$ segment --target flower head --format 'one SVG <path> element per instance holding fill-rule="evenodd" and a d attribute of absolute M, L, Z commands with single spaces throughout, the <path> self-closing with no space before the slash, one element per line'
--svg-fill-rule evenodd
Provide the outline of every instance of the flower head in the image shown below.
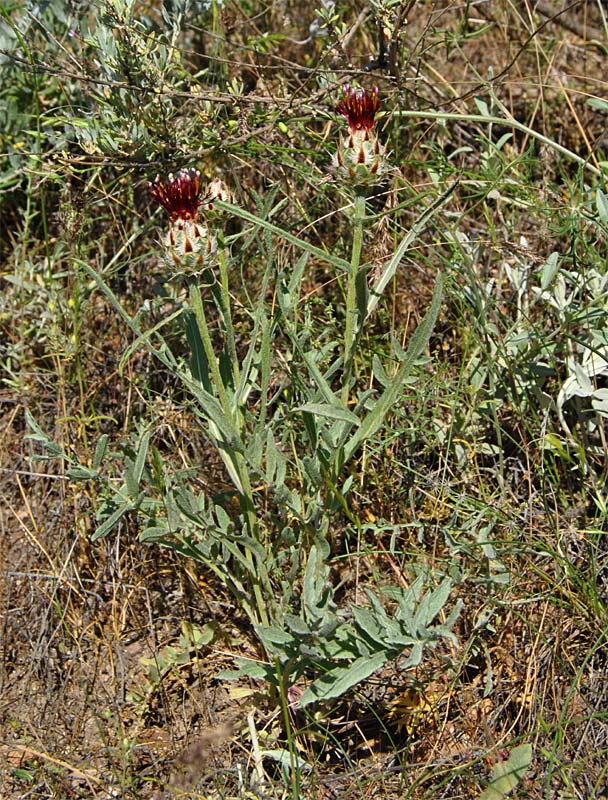
<path fill-rule="evenodd" d="M 154 181 L 148 185 L 152 197 L 168 211 L 172 223 L 178 220 L 187 221 L 196 221 L 200 204 L 201 182 L 201 176 L 199 171 L 195 169 L 182 169 L 177 176 L 169 174 L 167 181 L 162 181 L 158 175 Z"/>
<path fill-rule="evenodd" d="M 376 86 L 370 91 L 363 89 L 358 90 L 347 85 L 343 89 L 343 99 L 336 107 L 336 111 L 347 119 L 349 127 L 348 135 L 340 136 L 337 150 L 333 157 L 332 162 L 337 174 L 354 184 L 370 184 L 377 182 L 378 178 L 388 170 L 385 147 L 381 143 L 374 128 L 375 116 L 380 107 L 379 91 Z"/>
<path fill-rule="evenodd" d="M 358 90 L 345 85 L 343 89 L 343 100 L 336 106 L 336 111 L 341 114 L 347 119 L 351 133 L 362 130 L 370 132 L 374 125 L 375 116 L 380 107 L 379 92 L 377 85 L 370 91 L 363 89 Z"/>

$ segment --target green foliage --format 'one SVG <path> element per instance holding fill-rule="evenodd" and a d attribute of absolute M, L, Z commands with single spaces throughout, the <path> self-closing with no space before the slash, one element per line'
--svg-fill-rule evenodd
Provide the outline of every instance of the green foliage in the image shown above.
<path fill-rule="evenodd" d="M 204 301 L 198 285 L 191 281 L 188 305 L 181 311 L 192 356 L 186 364 L 172 349 L 158 327 L 146 332 L 137 318 L 128 315 L 101 276 L 84 263 L 80 266 L 92 276 L 144 347 L 170 369 L 191 399 L 193 410 L 222 461 L 238 499 L 238 511 L 193 489 L 194 469 L 173 471 L 153 444 L 150 430 L 141 426 L 136 438 L 124 444 L 121 452 L 107 452 L 107 436 L 100 439 L 91 468 L 70 463 L 69 476 L 76 480 L 97 480 L 102 496 L 93 541 L 107 536 L 127 514 L 137 513 L 143 542 L 156 542 L 203 563 L 220 578 L 251 620 L 269 657 L 277 657 L 285 681 L 291 671 L 297 676 L 310 667 L 322 672 L 303 700 L 337 697 L 408 648 L 408 666 L 419 664 L 424 648 L 449 635 L 459 609 L 442 625 L 431 624 L 449 599 L 451 583 L 445 579 L 437 590 L 421 598 L 424 580 L 421 574 L 405 594 L 394 587 L 390 595 L 398 610 L 389 618 L 374 593 L 369 593 L 370 609 L 351 607 L 352 622 L 337 617 L 327 582 L 331 552 L 327 539 L 332 519 L 343 512 L 349 515 L 350 463 L 384 425 L 430 337 L 442 302 L 440 276 L 429 308 L 405 351 L 399 348 L 392 376 L 376 357 L 375 372 L 381 376 L 378 391 L 357 389 L 353 372 L 355 352 L 366 323 L 413 237 L 406 236 L 368 294 L 366 283 L 358 279 L 367 269 L 357 263 L 365 217 L 365 201 L 355 200 L 353 257 L 350 264 L 305 242 L 264 218 L 223 202 L 217 205 L 252 224 L 250 235 L 265 238 L 269 232 L 304 251 L 293 276 L 275 268 L 276 247 L 269 250 L 259 298 L 249 308 L 248 347 L 238 355 L 229 284 L 230 277 L 227 253 L 219 253 L 219 281 L 209 280 L 210 292 Z M 301 274 L 312 255 L 350 274 L 345 315 L 353 321 L 346 327 L 344 342 L 316 348 L 300 319 L 310 316 L 301 298 Z M 295 354 L 282 392 L 289 402 L 273 403 L 270 385 L 274 355 L 281 341 L 287 342 Z M 221 324 L 222 348 L 218 357 L 206 318 L 213 304 Z M 99 472 L 104 459 L 123 463 L 123 478 L 117 484 Z M 61 455 L 32 419 L 32 439 L 45 447 L 50 458 Z M 262 516 L 252 486 L 261 481 L 272 503 Z M 302 569 L 302 616 L 293 614 Z M 274 310 L 268 305 L 267 290 L 274 282 L 279 300 Z M 445 199 L 425 212 L 414 230 L 419 231 Z M 299 442 L 291 458 L 284 452 L 288 440 Z"/>
<path fill-rule="evenodd" d="M 431 334 L 441 301 L 440 279 L 429 309 L 389 380 L 385 369 L 380 392 L 364 391 L 349 410 L 354 378 L 348 369 L 343 372 L 341 389 L 331 386 L 345 363 L 344 353 L 313 349 L 306 333 L 305 344 L 292 315 L 300 288 L 291 275 L 275 275 L 281 299 L 274 313 L 267 307 L 265 290 L 250 311 L 249 344 L 243 357 L 237 358 L 225 256 L 220 254 L 220 283 L 212 285 L 211 296 L 204 303 L 197 284 L 190 285 L 190 307 L 183 314 L 191 352 L 190 365 L 179 362 L 157 329 L 152 340 L 143 335 L 137 323 L 121 310 L 121 315 L 145 345 L 170 368 L 191 396 L 196 414 L 222 460 L 239 501 L 237 513 L 192 489 L 193 470 L 169 471 L 157 449 L 151 446 L 150 431 L 143 429 L 124 453 L 123 482 L 115 487 L 106 481 L 94 539 L 105 537 L 127 513 L 136 511 L 142 525 L 141 540 L 156 542 L 202 562 L 221 579 L 250 618 L 269 656 L 278 656 L 280 664 L 299 675 L 310 666 L 325 673 L 309 688 L 306 700 L 339 696 L 405 649 L 411 650 L 407 664 L 418 665 L 425 647 L 448 635 L 459 610 L 443 625 L 431 625 L 449 599 L 450 581 L 443 581 L 439 589 L 421 598 L 424 580 L 421 575 L 404 594 L 394 587 L 390 596 L 399 608 L 390 620 L 379 601 L 370 593 L 371 610 L 352 608 L 353 623 L 338 620 L 327 582 L 331 552 L 326 538 L 335 513 L 348 510 L 348 493 L 353 481 L 347 467 L 366 442 L 379 432 Z M 272 404 L 269 383 L 278 334 L 285 336 L 302 359 L 298 370 L 294 361 L 285 390 L 291 403 Z M 222 321 L 223 350 L 217 359 L 208 328 L 206 306 L 213 300 Z M 274 504 L 270 515 L 260 515 L 252 486 L 261 480 Z M 353 295 L 354 307 L 346 311 L 358 319 L 351 333 L 357 340 L 370 310 Z M 292 614 L 300 567 L 303 571 L 302 616 Z M 258 227 L 282 235 L 282 229 L 249 213 L 237 212 Z M 286 457 L 284 443 L 296 435 L 300 440 L 295 459 Z M 310 253 L 310 245 L 286 234 L 284 238 Z M 269 285 L 275 267 L 271 258 L 262 285 Z M 85 469 L 73 477 L 97 477 Z M 282 603 L 277 603 L 275 585 L 280 584 Z M 324 642 L 321 650 L 314 650 L 312 640 Z M 394 272 L 395 258 L 386 267 Z M 296 635 L 306 642 L 301 650 Z M 108 286 L 99 284 L 110 297 Z"/>
<path fill-rule="evenodd" d="M 26 428 L 27 453 L 73 502 L 60 529 L 86 533 L 95 553 L 133 539 L 195 561 L 230 594 L 230 612 L 254 642 L 222 677 L 264 682 L 282 708 L 281 733 L 259 758 L 276 761 L 286 784 L 310 765 L 301 755 L 301 721 L 321 715 L 396 660 L 400 681 L 436 666 L 448 694 L 464 683 L 504 710 L 508 721 L 486 720 L 496 741 L 542 727 L 554 735 L 555 773 L 569 716 L 554 724 L 546 708 L 504 694 L 500 655 L 509 640 L 527 659 L 530 641 L 557 674 L 555 704 L 586 641 L 600 641 L 606 613 L 606 432 L 608 367 L 605 162 L 596 136 L 588 153 L 551 130 L 558 117 L 549 106 L 525 121 L 520 108 L 490 72 L 473 90 L 446 84 L 438 112 L 435 77 L 459 60 L 468 41 L 488 35 L 466 9 L 450 28 L 424 21 L 425 5 L 376 0 L 356 13 L 347 3 L 278 4 L 113 0 L 94 5 L 52 0 L 4 4 L 0 13 L 0 192 L 2 276 L 0 362 L 3 389 L 10 392 L 8 422 Z M 232 184 L 235 202 L 217 201 L 209 222 L 218 243 L 216 255 L 197 272 L 167 268 L 144 185 L 156 175 L 192 166 Z M 384 104 L 377 128 L 391 168 L 365 198 L 343 183 L 329 167 L 339 125 L 330 112 L 345 82 L 379 85 Z M 147 661 L 144 700 L 213 644 L 213 627 L 183 629 L 179 641 Z M 483 800 L 515 793 L 533 756 L 524 744 L 493 768 Z M 456 725 L 466 694 L 443 702 L 441 735 Z M 588 97 L 587 113 L 606 112 L 606 101 Z M 402 797 L 432 793 L 413 779 Z M 444 790 L 472 797 L 480 791 L 449 786 Z M 527 663 L 526 682 L 546 673 Z M 560 612 L 577 622 L 571 640 Z M 292 704 L 289 691 L 302 686 L 303 696 Z M 525 20 L 521 41 L 531 42 Z"/>
<path fill-rule="evenodd" d="M 350 606 L 349 613 L 338 612 L 329 578 L 330 571 L 327 562 L 330 547 L 311 547 L 303 581 L 300 615 L 284 614 L 285 628 L 258 627 L 257 632 L 268 653 L 277 656 L 282 664 L 286 665 L 287 674 L 283 673 L 283 680 L 295 681 L 306 668 L 313 667 L 323 672 L 304 692 L 298 704 L 303 707 L 314 701 L 337 698 L 381 668 L 390 659 L 409 651 L 408 657 L 401 665 L 401 669 L 417 666 L 421 661 L 425 647 L 433 646 L 442 638 L 454 638 L 451 629 L 460 612 L 460 605 L 456 606 L 447 620 L 443 624 L 432 625 L 435 618 L 446 607 L 452 585 L 450 579 L 444 579 L 435 591 L 422 595 L 429 576 L 419 575 L 405 591 L 399 587 L 385 587 L 384 593 L 395 605 L 395 612 L 388 615 L 379 597 L 367 590 L 369 607 Z M 241 670 L 247 675 L 245 664 Z"/>

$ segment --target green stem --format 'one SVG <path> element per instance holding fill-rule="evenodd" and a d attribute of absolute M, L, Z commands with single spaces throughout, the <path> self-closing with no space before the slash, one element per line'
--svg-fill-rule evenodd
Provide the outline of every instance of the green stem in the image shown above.
<path fill-rule="evenodd" d="M 273 609 L 273 596 L 266 565 L 255 561 L 252 552 L 246 548 L 246 558 L 250 566 L 250 574 L 259 578 L 252 577 L 252 588 L 256 609 L 252 606 L 246 598 L 238 597 L 239 601 L 253 623 L 270 624 L 267 609 L 268 603 Z M 169 369 L 184 377 L 178 370 L 178 366 L 165 346 L 159 349 L 152 346 L 150 339 L 154 331 L 142 332 L 136 319 L 129 316 L 100 274 L 84 261 L 76 261 L 94 281 L 109 300 L 121 318 L 136 335 L 141 342 Z M 217 389 L 222 408 L 229 420 L 233 419 L 231 408 L 215 356 L 207 324 L 199 288 L 192 285 L 190 295 L 193 309 L 211 372 L 213 381 Z M 233 461 L 243 488 L 239 494 L 241 509 L 247 520 L 248 532 L 254 539 L 259 540 L 259 534 L 253 501 L 253 496 L 249 477 L 242 454 L 233 452 Z M 213 567 L 214 571 L 225 581 L 225 574 L 221 569 Z M 265 602 L 260 583 L 263 587 L 268 600 Z"/>
<path fill-rule="evenodd" d="M 501 117 L 479 114 L 464 114 L 452 112 L 442 112 L 407 110 L 396 110 L 392 115 L 399 117 L 445 120 L 453 120 L 493 124 L 510 127 L 526 134 L 542 143 L 575 162 L 598 177 L 602 177 L 602 171 L 589 163 L 588 159 L 582 157 L 552 140 L 535 130 L 509 117 Z"/>
<path fill-rule="evenodd" d="M 220 245 L 219 254 L 220 284 L 221 290 L 221 308 L 225 329 L 228 350 L 232 367 L 233 380 L 235 389 L 239 386 L 240 380 L 240 375 L 239 362 L 236 349 L 236 339 L 232 320 L 231 309 L 231 300 L 229 290 L 228 273 L 226 255 L 225 251 Z"/>
<path fill-rule="evenodd" d="M 199 287 L 193 283 L 190 288 L 190 297 L 198 328 L 207 358 L 212 377 L 212 383 L 216 388 L 221 406 L 227 418 L 234 424 L 232 408 L 223 382 L 209 332 Z"/>
<path fill-rule="evenodd" d="M 245 546 L 246 559 L 250 566 L 252 578 L 252 585 L 257 611 L 257 619 L 253 622 L 259 622 L 265 626 L 269 626 L 268 604 L 272 609 L 272 619 L 276 618 L 272 588 L 265 562 L 254 558 L 252 551 Z M 246 519 L 249 534 L 256 542 L 260 542 L 260 533 L 253 501 L 253 494 L 248 471 L 244 458 L 240 453 L 236 453 L 235 458 L 242 486 L 242 494 L 240 498 L 241 510 Z"/>
<path fill-rule="evenodd" d="M 232 408 L 219 368 L 210 336 L 200 292 L 198 285 L 191 285 L 190 296 L 200 334 L 211 372 L 212 383 L 216 388 L 221 406 L 228 420 L 239 427 L 243 424 L 238 410 Z M 272 602 L 272 590 L 265 564 L 254 558 L 252 551 L 246 545 L 244 548 L 245 556 L 250 568 L 251 584 L 257 610 L 256 617 L 251 622 L 260 622 L 265 625 L 270 624 L 266 605 Z M 236 469 L 241 487 L 239 498 L 241 510 L 247 522 L 248 534 L 259 542 L 259 530 L 256 517 L 250 478 L 244 458 L 241 453 L 232 451 L 231 459 Z M 224 284 L 227 290 L 227 275 Z M 232 330 L 232 341 L 234 344 L 234 334 Z"/>
<path fill-rule="evenodd" d="M 341 399 L 344 406 L 348 405 L 354 357 L 355 342 L 360 323 L 359 316 L 358 289 L 359 283 L 358 279 L 363 237 L 363 224 L 365 217 L 366 205 L 365 198 L 357 195 L 354 202 L 353 225 L 353 240 L 350 267 L 348 274 L 345 315 L 344 352 L 344 373 Z"/>
<path fill-rule="evenodd" d="M 273 595 L 266 566 L 264 562 L 254 558 L 252 551 L 246 545 L 244 549 L 247 562 L 250 566 L 252 587 L 257 611 L 257 619 L 253 619 L 253 623 L 260 623 L 268 627 L 269 620 L 267 604 L 273 605 Z M 253 496 L 248 472 L 242 454 L 236 453 L 235 457 L 243 489 L 243 493 L 240 499 L 241 509 L 247 521 L 248 534 L 259 543 L 259 529 L 253 503 Z M 276 616 L 273 611 L 272 618 Z"/>
<path fill-rule="evenodd" d="M 300 249 L 318 258 L 324 263 L 333 264 L 336 268 L 346 272 L 349 268 L 348 262 L 344 259 L 329 252 L 325 251 L 306 241 L 297 237 L 285 229 L 275 225 L 267 220 L 257 216 L 246 210 L 220 200 L 214 201 L 219 209 L 238 218 L 243 219 L 276 235 Z"/>
<path fill-rule="evenodd" d="M 290 758 L 290 764 L 292 779 L 292 797 L 297 800 L 301 797 L 300 792 L 300 772 L 298 764 L 298 754 L 289 709 L 288 691 L 291 671 L 297 659 L 292 657 L 281 670 L 279 659 L 275 657 L 275 666 L 277 673 L 281 678 L 279 696 Z"/>

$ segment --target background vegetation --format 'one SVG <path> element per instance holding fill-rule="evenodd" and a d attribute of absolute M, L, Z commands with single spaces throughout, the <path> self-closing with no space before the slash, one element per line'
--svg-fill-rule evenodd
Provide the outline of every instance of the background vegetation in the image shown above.
<path fill-rule="evenodd" d="M 0 11 L 0 397 L 3 421 L 0 431 L 0 795 L 9 798 L 311 797 L 454 798 L 601 798 L 608 793 L 608 567 L 607 518 L 608 310 L 605 65 L 608 23 L 602 2 L 549 3 L 331 2 L 164 2 L 8 2 Z M 243 544 L 238 497 L 200 398 L 182 376 L 199 341 L 190 324 L 187 286 L 169 271 L 160 242 L 167 222 L 150 202 L 147 182 L 187 166 L 230 185 L 237 209 L 224 223 L 235 360 L 256 365 L 246 402 L 237 452 L 251 468 L 258 540 Z M 345 84 L 379 89 L 383 110 L 375 125 L 393 168 L 368 193 L 361 257 L 369 286 L 383 275 L 397 247 L 412 231 L 399 266 L 359 336 L 342 414 L 310 405 L 318 388 L 305 354 L 312 353 L 329 387 L 339 387 L 345 367 L 337 354 L 347 326 L 348 282 L 337 266 L 350 263 L 353 240 L 352 193 L 331 164 L 345 121 L 334 112 Z M 368 412 L 397 373 L 417 328 L 426 333 L 387 417 L 344 465 L 324 458 L 337 428 Z M 377 670 L 338 686 L 325 645 L 339 629 L 360 655 L 374 615 Z M 419 580 L 428 610 L 406 634 L 431 645 L 414 661 L 387 620 L 413 620 L 398 602 Z M 225 306 L 216 286 L 203 286 L 207 325 L 218 353 L 227 345 Z M 184 516 L 205 529 L 195 559 L 178 552 Z M 268 562 L 267 621 L 250 611 L 260 564 Z M 325 673 L 332 691 L 302 707 L 296 699 Z M 444 290 L 433 330 L 423 326 L 440 275 Z M 218 535 L 201 508 L 185 515 L 185 491 L 208 502 Z M 263 356 L 256 326 L 272 331 L 272 351 Z M 321 443 L 313 450 L 328 471 L 313 470 L 311 423 Z M 258 434 L 266 426 L 277 433 L 276 447 Z M 286 495 L 274 491 L 284 462 Z"/>

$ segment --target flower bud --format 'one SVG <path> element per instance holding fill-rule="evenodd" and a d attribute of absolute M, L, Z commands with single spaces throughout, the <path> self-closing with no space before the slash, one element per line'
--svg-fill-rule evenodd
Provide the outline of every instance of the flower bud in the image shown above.
<path fill-rule="evenodd" d="M 176 269 L 176 274 L 194 274 L 208 265 L 217 248 L 217 241 L 205 222 L 199 222 L 199 214 L 201 186 L 201 176 L 199 171 L 194 169 L 184 169 L 176 176 L 170 174 L 167 180 L 162 182 L 159 175 L 149 186 L 152 197 L 164 207 L 170 215 L 171 225 L 163 241 L 167 264 Z"/>
<path fill-rule="evenodd" d="M 348 136 L 340 136 L 338 147 L 332 161 L 335 170 L 342 176 L 355 183 L 372 183 L 377 181 L 380 176 L 388 171 L 385 146 L 381 144 L 374 128 L 375 116 L 380 106 L 377 86 L 371 91 L 353 89 L 346 85 L 343 91 L 343 98 L 336 108 L 337 112 L 341 114 L 347 119 L 349 127 Z"/>
<path fill-rule="evenodd" d="M 165 256 L 168 265 L 176 269 L 176 273 L 195 274 L 209 264 L 217 248 L 217 241 L 215 237 L 209 230 L 206 224 L 194 221 L 178 219 L 172 223 L 163 241 Z"/>
<path fill-rule="evenodd" d="M 217 206 L 215 202 L 217 200 L 232 204 L 234 199 L 231 191 L 224 181 L 218 178 L 214 178 L 209 184 L 200 204 L 206 215 L 221 215 L 222 211 Z"/>

